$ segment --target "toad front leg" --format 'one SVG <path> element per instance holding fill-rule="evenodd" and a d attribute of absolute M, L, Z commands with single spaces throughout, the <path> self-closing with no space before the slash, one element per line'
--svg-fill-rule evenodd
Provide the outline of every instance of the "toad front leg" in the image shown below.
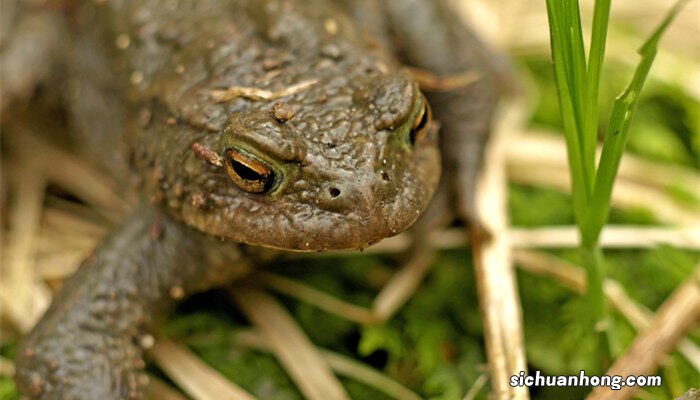
<path fill-rule="evenodd" d="M 16 380 L 20 391 L 32 399 L 125 399 L 140 398 L 139 374 L 144 365 L 141 345 L 161 313 L 185 293 L 203 290 L 211 286 L 224 284 L 247 265 L 235 246 L 204 235 L 175 221 L 152 206 L 143 203 L 131 217 L 97 248 L 94 254 L 86 260 L 75 275 L 67 281 L 50 308 L 28 337 L 18 355 Z"/>

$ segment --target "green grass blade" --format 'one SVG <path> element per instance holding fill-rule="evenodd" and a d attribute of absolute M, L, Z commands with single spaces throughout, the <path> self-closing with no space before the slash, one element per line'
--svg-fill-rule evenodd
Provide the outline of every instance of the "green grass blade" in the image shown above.
<path fill-rule="evenodd" d="M 659 40 L 670 23 L 680 10 L 687 0 L 680 0 L 669 12 L 663 21 L 640 49 L 639 53 L 642 57 L 641 62 L 637 67 L 631 82 L 619 97 L 615 101 L 604 141 L 602 154 L 595 181 L 595 187 L 589 210 L 587 225 L 583 232 L 584 243 L 595 243 L 606 220 L 609 213 L 611 193 L 622 155 L 628 139 L 632 115 L 638 102 L 640 92 L 656 55 Z"/>
<path fill-rule="evenodd" d="M 555 18 L 557 22 L 563 63 L 573 110 L 573 118 L 576 125 L 576 133 L 580 154 L 584 154 L 584 149 L 588 140 L 585 135 L 584 124 L 585 91 L 586 83 L 586 61 L 579 5 L 577 0 L 560 0 L 553 5 L 556 10 Z M 581 170 L 584 182 L 579 185 L 583 187 L 586 199 L 590 199 L 595 173 L 594 161 L 588 162 L 581 157 Z"/>
<path fill-rule="evenodd" d="M 587 70 L 582 27 L 579 5 L 577 0 L 569 0 L 564 3 L 568 17 L 570 50 L 572 59 L 572 70 L 574 86 L 573 95 L 575 102 L 575 115 L 580 148 L 582 166 L 582 170 L 584 177 L 584 186 L 586 197 L 590 199 L 592 193 L 595 174 L 595 163 L 594 158 L 589 160 L 586 156 L 586 150 L 592 142 L 595 149 L 595 137 L 591 137 L 585 129 L 586 119 L 586 114 L 585 109 L 586 105 L 587 83 Z"/>
<path fill-rule="evenodd" d="M 581 227 L 586 219 L 586 206 L 588 202 L 588 198 L 585 188 L 585 179 L 581 154 L 580 136 L 578 132 L 578 125 L 576 121 L 576 109 L 573 91 L 576 85 L 573 75 L 573 65 L 566 63 L 572 53 L 567 39 L 570 31 L 570 25 L 566 20 L 566 13 L 563 7 L 564 3 L 559 0 L 546 0 L 550 27 L 550 39 L 554 71 L 566 141 L 570 167 L 574 210 L 578 222 Z"/>
<path fill-rule="evenodd" d="M 589 166 L 593 171 L 595 168 L 595 155 L 597 144 L 598 101 L 601 73 L 605 54 L 607 33 L 610 11 L 611 0 L 596 0 L 594 8 L 591 43 L 586 74 L 585 98 L 583 110 L 584 114 L 583 136 L 586 140 L 583 144 L 583 157 L 585 165 Z M 594 182 L 591 179 L 591 193 L 593 190 L 593 186 Z"/>

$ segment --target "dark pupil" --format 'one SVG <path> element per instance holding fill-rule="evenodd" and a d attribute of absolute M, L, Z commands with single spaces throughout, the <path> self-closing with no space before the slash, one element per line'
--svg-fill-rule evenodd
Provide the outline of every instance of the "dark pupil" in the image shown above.
<path fill-rule="evenodd" d="M 266 177 L 260 174 L 242 163 L 235 160 L 231 160 L 231 165 L 234 171 L 238 174 L 241 179 L 251 181 L 257 181 L 265 179 Z"/>

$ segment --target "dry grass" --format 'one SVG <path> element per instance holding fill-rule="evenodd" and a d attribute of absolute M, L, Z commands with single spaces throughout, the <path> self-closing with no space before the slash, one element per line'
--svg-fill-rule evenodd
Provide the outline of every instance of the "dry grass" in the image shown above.
<path fill-rule="evenodd" d="M 197 358 L 191 351 L 182 346 L 161 337 L 150 352 L 159 367 L 190 396 L 195 399 L 253 400 L 255 398 L 244 390 L 223 377 L 217 372 Z"/>
<path fill-rule="evenodd" d="M 3 223 L 0 274 L 0 314 L 4 341 L 9 331 L 27 332 L 49 304 L 53 286 L 70 274 L 120 217 L 127 213 L 133 200 L 118 197 L 111 181 L 75 157 L 42 140 L 27 127 L 4 129 L 6 140 L 2 163 L 2 197 Z M 493 393 L 510 393 L 503 379 L 525 367 L 517 290 L 514 284 L 510 251 L 517 265 L 531 273 L 550 277 L 580 293 L 586 285 L 582 269 L 522 248 L 559 248 L 576 246 L 577 238 L 573 227 L 544 227 L 526 230 L 509 227 L 503 204 L 506 171 L 510 181 L 568 191 L 568 176 L 561 139 L 509 123 L 489 163 L 485 189 L 481 193 L 484 206 L 500 199 L 495 207 L 483 209 L 495 239 L 479 244 L 477 269 L 490 365 L 489 378 Z M 236 290 L 235 300 L 259 331 L 241 338 L 241 344 L 272 351 L 308 399 L 347 398 L 335 374 L 347 376 L 377 388 L 398 399 L 415 399 L 419 397 L 379 372 L 314 346 L 293 320 L 263 289 Z M 619 208 L 646 207 L 671 226 L 653 227 L 608 226 L 603 235 L 603 247 L 646 248 L 660 243 L 700 250 L 700 210 L 675 201 L 665 190 L 669 176 L 685 187 L 700 187 L 700 176 L 694 171 L 626 156 L 612 202 Z M 629 365 L 644 366 L 646 373 L 651 373 L 662 356 L 675 347 L 700 373 L 700 349 L 684 336 L 698 312 L 697 277 L 676 290 L 656 314 L 631 301 L 617 282 L 607 281 L 605 291 L 611 304 L 642 333 L 627 355 L 620 358 L 613 370 L 629 373 Z M 260 275 L 258 283 L 361 324 L 375 323 L 390 316 L 405 302 L 427 274 L 432 260 L 430 252 L 418 253 L 379 295 L 371 310 L 346 303 L 296 281 L 269 274 Z M 544 4 L 535 0 L 493 2 L 477 0 L 459 8 L 494 42 L 516 54 L 549 52 Z M 195 399 L 254 398 L 216 372 L 183 347 L 160 337 L 150 353 L 156 363 L 183 392 Z M 695 18 L 700 10 L 700 2 L 694 2 L 667 34 L 651 79 L 687 87 L 688 94 L 700 100 L 700 62 L 698 58 L 700 29 Z M 626 27 L 612 29 L 610 60 L 624 65 L 639 42 L 633 32 L 642 32 L 669 6 L 664 0 L 614 1 L 613 18 L 624 21 Z M 450 230 L 429 237 L 437 249 L 466 245 L 464 232 Z M 411 245 L 405 234 L 385 241 L 366 251 L 401 252 Z M 45 191 L 50 183 L 82 200 L 86 206 L 62 202 Z M 176 390 L 151 378 L 153 398 L 183 398 Z M 11 360 L 0 359 L 0 375 L 12 375 L 13 367 Z M 653 348 L 646 353 L 652 361 L 640 362 L 635 353 Z M 482 389 L 476 385 L 464 398 L 471 398 Z M 517 390 L 512 396 L 527 399 L 527 392 Z M 478 385 L 486 384 L 485 374 Z"/>
<path fill-rule="evenodd" d="M 265 339 L 273 352 L 290 376 L 305 397 L 311 400 L 339 399 L 348 399 L 349 397 L 340 383 L 332 372 L 329 365 L 289 313 L 273 298 L 262 290 L 257 288 L 241 286 L 230 289 L 230 293 L 236 303 Z"/>
<path fill-rule="evenodd" d="M 615 362 L 606 374 L 612 376 L 648 376 L 654 373 L 667 355 L 700 321 L 700 265 L 698 265 L 687 281 L 678 286 L 675 290 L 661 306 L 647 327 Z M 587 399 L 594 400 L 615 400 L 631 398 L 636 388 L 629 386 L 617 391 L 606 388 L 596 388 Z"/>
<path fill-rule="evenodd" d="M 331 369 L 339 375 L 344 376 L 365 384 L 393 398 L 405 400 L 414 400 L 421 399 L 415 393 L 397 382 L 392 380 L 385 375 L 364 364 L 353 359 L 330 351 L 321 349 L 320 354 Z M 270 351 L 270 348 L 266 341 L 260 334 L 253 332 L 241 332 L 237 338 L 239 344 L 248 347 L 266 351 Z"/>
<path fill-rule="evenodd" d="M 484 325 L 485 341 L 491 384 L 491 392 L 496 398 L 524 400 L 529 399 L 529 389 L 525 387 L 514 387 L 510 385 L 510 377 L 527 370 L 522 323 L 522 315 L 516 279 L 512 261 L 512 246 L 508 232 L 506 157 L 506 148 L 512 134 L 510 127 L 522 124 L 522 105 L 508 103 L 503 109 L 494 127 L 493 134 L 485 151 L 485 166 L 478 181 L 475 199 L 477 218 L 483 225 L 489 236 L 472 233 L 472 250 L 474 254 L 475 275 L 482 319 Z"/>
<path fill-rule="evenodd" d="M 577 266 L 542 252 L 523 250 L 516 250 L 514 254 L 515 261 L 520 268 L 527 272 L 554 279 L 562 285 L 580 294 L 584 294 L 586 287 L 586 274 L 582 267 Z M 647 330 L 654 314 L 628 297 L 622 285 L 609 278 L 605 283 L 604 290 L 609 303 L 618 311 L 639 331 Z M 688 339 L 683 339 L 678 342 L 677 349 L 696 370 L 700 373 L 700 348 Z"/>

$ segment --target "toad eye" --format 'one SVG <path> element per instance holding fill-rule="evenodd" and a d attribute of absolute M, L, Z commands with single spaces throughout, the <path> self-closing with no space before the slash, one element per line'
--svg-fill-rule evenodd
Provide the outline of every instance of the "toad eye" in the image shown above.
<path fill-rule="evenodd" d="M 230 178 L 239 189 L 251 193 L 264 193 L 268 192 L 273 188 L 275 181 L 275 172 L 263 162 L 235 149 L 228 149 L 226 152 L 226 170 Z"/>
<path fill-rule="evenodd" d="M 421 100 L 421 104 L 419 112 L 416 117 L 411 128 L 410 135 L 409 137 L 411 145 L 413 145 L 423 137 L 427 131 L 427 126 L 431 119 L 431 110 L 427 100 L 423 97 Z"/>

